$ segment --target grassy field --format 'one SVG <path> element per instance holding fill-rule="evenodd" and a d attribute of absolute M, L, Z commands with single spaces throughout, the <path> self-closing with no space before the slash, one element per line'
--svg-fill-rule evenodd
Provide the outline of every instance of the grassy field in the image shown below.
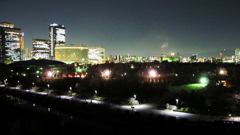
<path fill-rule="evenodd" d="M 176 86 L 170 86 L 169 89 L 174 90 L 182 90 L 193 91 L 197 91 L 205 89 L 206 85 L 206 84 L 197 83 L 193 83 L 191 84 L 187 84 Z"/>

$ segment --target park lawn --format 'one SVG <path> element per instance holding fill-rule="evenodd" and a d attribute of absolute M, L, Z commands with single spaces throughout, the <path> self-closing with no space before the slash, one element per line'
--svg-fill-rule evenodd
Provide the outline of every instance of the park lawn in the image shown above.
<path fill-rule="evenodd" d="M 170 86 L 169 89 L 174 90 L 180 90 L 193 91 L 197 91 L 205 89 L 206 85 L 206 84 L 197 83 L 193 83 L 191 84 L 187 84 L 175 86 Z"/>

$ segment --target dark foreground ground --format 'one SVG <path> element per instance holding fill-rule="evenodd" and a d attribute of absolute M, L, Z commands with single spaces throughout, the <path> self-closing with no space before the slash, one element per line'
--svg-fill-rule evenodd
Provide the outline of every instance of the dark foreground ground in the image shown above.
<path fill-rule="evenodd" d="M 121 118 L 117 118 L 110 116 L 104 120 L 101 120 L 101 114 L 92 118 L 89 117 L 85 118 L 78 117 L 73 119 L 66 117 L 53 114 L 45 112 L 36 111 L 20 107 L 20 108 L 5 104 L 1 104 L 1 111 L 0 120 L 1 134 L 18 134 L 31 135 L 56 134 L 60 135 L 65 134 L 125 134 L 154 134 L 175 133 L 189 133 L 193 132 L 198 133 L 220 132 L 223 133 L 236 131 L 240 128 L 238 124 L 225 124 L 218 122 L 213 123 L 197 122 L 195 123 L 183 120 L 177 120 L 170 118 L 166 118 L 150 116 L 135 116 L 139 114 L 128 114 Z"/>
<path fill-rule="evenodd" d="M 92 134 L 131 135 L 138 135 L 142 134 L 147 135 L 151 134 L 182 133 L 210 133 L 208 132 L 217 133 L 231 133 L 240 129 L 240 123 L 229 123 L 217 121 L 215 122 L 204 122 L 200 121 L 196 122 L 192 122 L 184 119 L 179 120 L 171 117 L 158 116 L 149 114 L 143 114 L 135 112 L 110 109 L 105 106 L 86 104 L 80 104 L 72 102 L 59 100 L 54 98 L 34 95 L 30 95 L 16 91 L 1 90 L 0 95 L 0 135 L 11 134 L 37 135 L 54 134 L 60 135 L 69 134 L 84 134 L 82 135 Z M 47 111 L 49 106 L 51 106 L 51 110 Z M 33 107 L 33 103 L 37 105 Z"/>

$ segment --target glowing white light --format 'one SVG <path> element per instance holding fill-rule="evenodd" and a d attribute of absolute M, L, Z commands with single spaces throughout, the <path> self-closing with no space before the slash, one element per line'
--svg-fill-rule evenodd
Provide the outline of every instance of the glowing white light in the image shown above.
<path fill-rule="evenodd" d="M 104 70 L 101 74 L 101 76 L 105 79 L 109 79 L 111 75 L 111 71 L 108 69 Z"/>
<path fill-rule="evenodd" d="M 49 93 L 45 92 L 38 92 L 38 94 L 43 95 L 47 95 Z"/>
<path fill-rule="evenodd" d="M 175 53 L 173 52 L 169 54 L 172 56 L 175 56 Z"/>
<path fill-rule="evenodd" d="M 153 105 L 147 104 L 140 104 L 138 105 L 133 105 L 134 109 L 137 110 L 147 110 L 152 109 L 155 107 Z M 131 106 L 132 108 L 132 105 L 123 105 L 119 107 L 122 109 L 128 110 L 132 110 Z"/>
<path fill-rule="evenodd" d="M 96 104 L 103 104 L 105 102 L 101 101 L 89 99 L 84 100 L 89 103 Z"/>
<path fill-rule="evenodd" d="M 224 74 L 224 71 L 222 70 L 220 70 L 219 73 L 219 74 L 223 75 L 221 74 Z"/>
<path fill-rule="evenodd" d="M 227 75 L 227 71 L 224 69 L 220 69 L 219 71 L 219 75 Z"/>
<path fill-rule="evenodd" d="M 79 77 L 81 77 L 83 79 L 87 76 L 83 74 Z"/>
<path fill-rule="evenodd" d="M 56 28 L 56 41 L 59 42 L 65 42 L 66 41 L 65 38 L 65 29 L 61 28 Z"/>
<path fill-rule="evenodd" d="M 70 96 L 63 95 L 59 97 L 62 99 L 65 99 L 69 100 L 73 98 L 74 97 Z"/>
<path fill-rule="evenodd" d="M 152 69 L 148 71 L 148 75 L 150 78 L 154 78 L 158 77 L 158 72 L 156 70 Z"/>
<path fill-rule="evenodd" d="M 48 71 L 47 73 L 47 77 L 52 77 L 53 76 L 53 72 L 52 71 Z"/>
<path fill-rule="evenodd" d="M 155 113 L 163 115 L 175 117 L 186 118 L 195 118 L 196 116 L 196 118 L 199 116 L 190 113 L 180 112 L 173 111 L 169 110 L 154 110 Z"/>
<path fill-rule="evenodd" d="M 206 77 L 201 77 L 199 80 L 200 83 L 206 85 L 208 85 L 209 81 L 210 80 Z"/>

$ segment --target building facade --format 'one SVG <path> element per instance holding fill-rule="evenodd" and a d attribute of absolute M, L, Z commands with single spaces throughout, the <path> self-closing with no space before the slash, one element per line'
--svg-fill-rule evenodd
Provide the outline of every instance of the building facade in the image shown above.
<path fill-rule="evenodd" d="M 240 48 L 236 48 L 235 51 L 235 61 L 236 63 L 240 63 Z"/>
<path fill-rule="evenodd" d="M 50 49 L 49 40 L 43 39 L 33 39 L 32 44 L 32 58 L 37 59 L 50 59 Z"/>
<path fill-rule="evenodd" d="M 8 64 L 13 62 L 22 60 L 22 54 L 24 46 L 24 35 L 21 29 L 20 28 L 16 28 L 13 23 L 7 22 L 1 22 L 0 25 L 0 62 L 2 62 Z"/>
<path fill-rule="evenodd" d="M 59 47 L 55 47 L 55 60 L 60 61 L 67 63 L 75 63 L 75 62 L 77 63 L 88 64 L 88 51 L 89 51 L 87 47 L 79 46 L 57 46 Z"/>
<path fill-rule="evenodd" d="M 72 63 L 89 64 L 100 64 L 105 62 L 105 49 L 101 47 L 91 47 L 84 45 L 64 45 L 66 46 L 61 46 L 55 47 L 55 60 L 61 61 L 67 63 Z"/>
<path fill-rule="evenodd" d="M 65 27 L 64 25 L 60 25 L 55 23 L 51 24 L 50 23 L 49 30 L 50 46 L 50 59 L 53 60 L 55 59 L 55 47 L 64 46 L 66 42 L 66 38 Z"/>
<path fill-rule="evenodd" d="M 105 52 L 105 48 L 99 47 L 88 47 L 88 58 L 89 62 L 87 63 L 92 64 L 100 64 L 105 63 L 105 58 L 106 60 L 105 56 L 106 56 Z"/>
<path fill-rule="evenodd" d="M 32 59 L 32 48 L 25 48 L 23 49 L 22 60 L 24 60 L 24 61 Z"/>

